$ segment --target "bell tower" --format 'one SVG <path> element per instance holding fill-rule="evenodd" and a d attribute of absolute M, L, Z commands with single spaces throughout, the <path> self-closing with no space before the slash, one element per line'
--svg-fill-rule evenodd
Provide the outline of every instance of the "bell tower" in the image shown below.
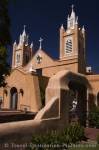
<path fill-rule="evenodd" d="M 68 14 L 67 23 L 67 27 L 66 31 L 63 25 L 62 25 L 60 29 L 60 52 L 59 57 L 60 55 L 60 60 L 71 60 L 75 59 L 77 63 L 78 72 L 83 73 L 85 73 L 86 68 L 85 61 L 85 32 L 84 25 L 81 29 L 79 26 L 78 21 L 78 16 L 76 16 L 74 9 L 74 5 L 72 5 L 72 9 L 70 17 Z"/>
<path fill-rule="evenodd" d="M 16 42 L 16 40 L 13 45 L 13 50 L 12 63 L 12 67 L 13 69 L 17 67 L 22 67 L 26 65 L 28 63 L 32 56 L 32 52 L 33 44 L 32 42 L 30 46 L 28 43 L 28 35 L 27 35 L 25 30 L 25 26 L 24 24 L 24 29 L 22 34 L 20 34 L 19 43 L 18 45 Z"/>

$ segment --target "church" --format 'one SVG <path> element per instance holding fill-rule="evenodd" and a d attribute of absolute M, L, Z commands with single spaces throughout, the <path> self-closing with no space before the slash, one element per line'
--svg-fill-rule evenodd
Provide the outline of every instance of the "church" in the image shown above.
<path fill-rule="evenodd" d="M 6 76 L 6 86 L 0 88 L 0 97 L 2 100 L 1 109 L 16 110 L 35 112 L 39 112 L 47 103 L 53 96 L 53 94 L 57 93 L 56 95 L 60 93 L 57 89 L 56 91 L 52 90 L 51 92 L 52 87 L 54 90 L 56 86 L 58 87 L 58 83 L 62 83 L 62 88 L 68 84 L 64 84 L 68 81 L 64 77 L 64 72 L 67 71 L 67 75 L 69 79 L 68 86 L 70 90 L 74 91 L 76 99 L 82 99 L 82 102 L 78 102 L 80 106 L 84 105 L 83 110 L 88 111 L 93 104 L 99 105 L 99 75 L 93 73 L 91 67 L 86 66 L 86 32 L 84 26 L 81 28 L 78 22 L 78 17 L 77 17 L 73 7 L 72 8 L 71 13 L 67 18 L 67 27 L 64 27 L 64 25 L 61 25 L 60 29 L 59 57 L 57 60 L 50 57 L 42 48 L 42 43 L 43 39 L 41 37 L 39 41 L 40 43 L 39 49 L 34 53 L 33 44 L 32 42 L 29 46 L 28 40 L 28 36 L 26 32 L 25 25 L 22 35 L 20 33 L 19 42 L 14 42 L 13 47 L 12 64 L 11 71 L 10 75 Z M 42 93 L 44 94 L 45 91 L 45 104 L 42 104 Z M 63 99 L 65 98 L 64 92 L 60 97 Z M 90 87 L 85 86 L 85 79 Z M 62 76 L 59 81 L 57 79 Z M 81 84 L 84 83 L 84 87 L 83 84 Z"/>

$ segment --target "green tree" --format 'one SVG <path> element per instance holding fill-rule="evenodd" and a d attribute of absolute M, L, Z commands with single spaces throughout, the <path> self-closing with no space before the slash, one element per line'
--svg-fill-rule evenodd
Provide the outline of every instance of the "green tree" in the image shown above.
<path fill-rule="evenodd" d="M 5 84 L 5 77 L 9 72 L 9 66 L 7 62 L 7 49 L 8 47 L 11 43 L 10 28 L 10 21 L 8 11 L 8 0 L 0 0 L 0 86 L 4 86 Z"/>
<path fill-rule="evenodd" d="M 91 108 L 91 109 L 89 113 L 89 123 L 91 127 L 94 127 L 99 128 L 99 107 L 95 105 Z"/>

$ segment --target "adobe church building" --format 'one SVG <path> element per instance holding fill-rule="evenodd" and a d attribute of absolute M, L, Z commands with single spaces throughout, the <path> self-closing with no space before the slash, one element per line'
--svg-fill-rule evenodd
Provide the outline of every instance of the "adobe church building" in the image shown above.
<path fill-rule="evenodd" d="M 93 104 L 99 105 L 99 75 L 93 74 L 91 68 L 86 66 L 86 42 L 85 31 L 84 26 L 79 28 L 78 19 L 73 8 L 72 6 L 72 11 L 70 16 L 68 16 L 67 21 L 67 28 L 66 31 L 63 25 L 60 28 L 60 38 L 59 59 L 55 60 L 48 55 L 42 48 L 42 43 L 43 39 L 41 37 L 39 41 L 40 42 L 40 46 L 38 50 L 34 53 L 33 44 L 29 45 L 28 40 L 28 36 L 25 30 L 25 26 L 22 34 L 20 34 L 19 43 L 14 42 L 13 46 L 12 67 L 11 74 L 5 78 L 7 83 L 5 87 L 0 89 L 0 96 L 2 99 L 2 108 L 10 110 L 23 110 L 38 113 L 35 119 L 40 118 L 40 119 L 53 118 L 57 117 L 57 113 L 60 117 L 64 113 L 66 109 L 67 112 L 71 111 L 68 109 L 72 108 L 72 104 L 75 98 L 75 105 L 77 105 L 79 118 L 86 117 L 88 111 Z M 45 91 L 45 107 L 42 106 L 41 96 L 42 92 L 42 87 Z"/>

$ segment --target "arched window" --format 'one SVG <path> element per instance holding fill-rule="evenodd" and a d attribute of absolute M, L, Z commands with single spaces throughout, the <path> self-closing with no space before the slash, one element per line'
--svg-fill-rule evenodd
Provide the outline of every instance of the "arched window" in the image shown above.
<path fill-rule="evenodd" d="M 28 52 L 25 56 L 25 60 L 26 62 L 24 63 L 28 63 L 29 61 L 29 56 Z"/>
<path fill-rule="evenodd" d="M 15 109 L 16 111 L 18 104 L 18 92 L 16 88 L 14 87 L 12 87 L 10 91 L 10 109 Z"/>
<path fill-rule="evenodd" d="M 68 54 L 72 52 L 72 40 L 70 39 L 69 38 L 66 42 L 66 54 Z"/>
<path fill-rule="evenodd" d="M 97 94 L 97 106 L 99 106 L 99 91 Z"/>
<path fill-rule="evenodd" d="M 20 89 L 20 92 L 23 97 L 24 93 L 23 89 Z"/>
<path fill-rule="evenodd" d="M 5 88 L 4 90 L 4 93 L 7 97 L 8 93 L 8 92 Z"/>
<path fill-rule="evenodd" d="M 17 57 L 16 60 L 18 64 L 20 61 L 20 54 L 17 54 Z"/>

